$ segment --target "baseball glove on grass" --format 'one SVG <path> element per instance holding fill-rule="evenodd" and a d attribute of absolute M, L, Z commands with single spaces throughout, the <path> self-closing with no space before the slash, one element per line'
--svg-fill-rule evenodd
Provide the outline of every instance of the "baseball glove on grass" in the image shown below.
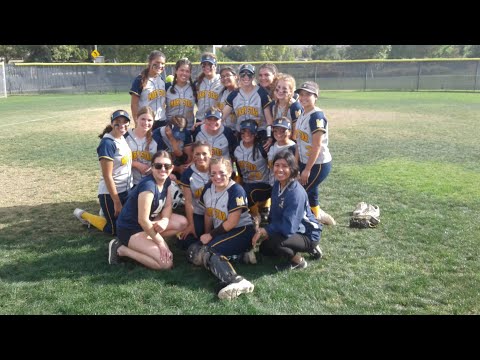
<path fill-rule="evenodd" d="M 379 219 L 371 215 L 357 215 L 350 218 L 350 227 L 357 228 L 375 228 L 380 223 Z"/>

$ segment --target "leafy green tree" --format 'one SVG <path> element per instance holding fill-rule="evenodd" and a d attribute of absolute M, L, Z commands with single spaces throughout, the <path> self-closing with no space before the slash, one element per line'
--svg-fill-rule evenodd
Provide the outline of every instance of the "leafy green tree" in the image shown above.
<path fill-rule="evenodd" d="M 0 45 L 0 58 L 4 58 L 6 63 L 13 59 L 25 59 L 26 57 L 26 50 L 24 46 L 12 45 Z"/>
<path fill-rule="evenodd" d="M 346 59 L 382 59 L 387 58 L 391 50 L 391 45 L 347 45 L 343 50 L 343 57 Z"/>
<path fill-rule="evenodd" d="M 295 58 L 293 49 L 287 45 L 245 45 L 248 61 L 291 61 Z"/>
<path fill-rule="evenodd" d="M 480 58 L 480 45 L 466 45 L 464 48 L 464 57 L 469 58 Z"/>
<path fill-rule="evenodd" d="M 85 48 L 81 48 L 77 45 L 55 45 L 51 47 L 51 57 L 53 62 L 76 62 L 85 61 L 89 56 L 88 52 Z"/>
<path fill-rule="evenodd" d="M 231 60 L 232 61 L 242 62 L 247 60 L 247 54 L 246 50 L 247 50 L 245 46 L 233 45 L 226 45 L 221 48 L 221 52 L 226 56 L 226 58 Z"/>
<path fill-rule="evenodd" d="M 336 46 L 337 45 L 312 45 L 311 50 L 311 58 L 314 60 L 336 60 L 340 59 L 340 55 Z"/>

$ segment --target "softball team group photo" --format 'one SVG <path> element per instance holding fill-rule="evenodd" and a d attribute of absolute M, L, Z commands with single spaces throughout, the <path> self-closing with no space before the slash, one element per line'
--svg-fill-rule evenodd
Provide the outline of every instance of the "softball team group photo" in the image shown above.
<path fill-rule="evenodd" d="M 192 78 L 192 62 L 186 58 L 176 61 L 173 75 L 164 76 L 166 57 L 161 51 L 152 51 L 148 58 L 148 64 L 133 81 L 129 92 L 131 109 L 119 109 L 104 116 L 107 124 L 99 136 L 97 151 L 101 175 L 98 187 L 99 210 L 75 208 L 73 214 L 83 225 L 94 228 L 113 237 L 109 244 L 107 258 L 110 265 L 120 264 L 130 259 L 152 270 L 168 270 L 174 268 L 172 245 L 181 250 L 189 263 L 209 270 L 218 280 L 218 299 L 233 299 L 254 290 L 254 284 L 236 271 L 235 264 L 256 264 L 259 256 L 273 257 L 276 271 L 306 269 L 308 261 L 320 260 L 323 255 L 320 244 L 324 227 L 337 225 L 335 219 L 321 205 L 321 185 L 332 169 L 332 156 L 329 149 L 329 130 L 327 117 L 317 105 L 319 85 L 309 80 L 297 86 L 294 76 L 280 72 L 272 62 L 256 67 L 250 64 L 220 67 L 214 54 L 205 51 L 199 59 L 202 71 L 196 79 Z"/>

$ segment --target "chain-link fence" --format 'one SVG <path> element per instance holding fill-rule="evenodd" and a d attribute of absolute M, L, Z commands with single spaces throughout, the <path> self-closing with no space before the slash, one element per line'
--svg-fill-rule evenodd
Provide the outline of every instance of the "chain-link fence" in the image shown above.
<path fill-rule="evenodd" d="M 432 60 L 398 61 L 400 60 L 338 61 L 282 62 L 276 63 L 279 71 L 293 75 L 298 85 L 307 80 L 318 82 L 321 90 L 395 90 L 399 91 L 442 90 L 479 91 L 480 87 L 480 59 L 442 60 Z M 100 64 L 25 64 L 5 65 L 7 95 L 26 94 L 128 92 L 135 77 L 145 68 L 146 64 Z M 192 78 L 196 78 L 201 72 L 200 64 L 194 64 Z M 173 74 L 174 64 L 168 63 L 165 70 L 166 75 Z M 236 69 L 241 64 L 235 63 L 223 63 L 218 66 L 233 65 Z M 260 63 L 252 63 L 258 68 Z"/>

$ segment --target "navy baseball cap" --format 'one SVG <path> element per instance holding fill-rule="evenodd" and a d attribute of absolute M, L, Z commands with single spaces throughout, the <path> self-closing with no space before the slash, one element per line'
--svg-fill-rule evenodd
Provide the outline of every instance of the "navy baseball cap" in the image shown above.
<path fill-rule="evenodd" d="M 185 140 L 185 128 L 183 128 L 173 124 L 171 124 L 172 133 L 175 139 L 183 141 Z"/>
<path fill-rule="evenodd" d="M 113 112 L 111 116 L 111 122 L 112 122 L 117 118 L 122 116 L 125 117 L 130 123 L 130 118 L 129 113 L 123 110 L 118 110 L 114 112 Z"/>
<path fill-rule="evenodd" d="M 313 94 L 317 97 L 318 97 L 318 85 L 315 83 L 311 81 L 306 81 L 308 82 L 305 82 L 297 89 L 295 91 L 297 94 L 300 90 L 304 90 Z"/>
<path fill-rule="evenodd" d="M 291 123 L 282 118 L 281 118 L 274 120 L 272 127 L 280 127 L 284 128 L 288 130 L 291 130 Z"/>
<path fill-rule="evenodd" d="M 258 125 L 256 121 L 252 119 L 248 119 L 243 121 L 242 121 L 240 125 L 240 130 L 247 129 L 253 134 L 255 134 L 257 133 Z"/>
<path fill-rule="evenodd" d="M 213 110 L 209 109 L 205 114 L 205 118 L 214 117 L 218 119 L 221 119 L 222 117 L 222 113 L 218 110 Z"/>
<path fill-rule="evenodd" d="M 214 65 L 218 64 L 217 63 L 216 59 L 210 55 L 203 55 L 201 58 L 200 63 L 208 62 Z"/>
<path fill-rule="evenodd" d="M 242 64 L 239 69 L 239 73 L 246 72 L 250 72 L 251 74 L 255 74 L 255 69 L 253 65 L 249 64 Z"/>

